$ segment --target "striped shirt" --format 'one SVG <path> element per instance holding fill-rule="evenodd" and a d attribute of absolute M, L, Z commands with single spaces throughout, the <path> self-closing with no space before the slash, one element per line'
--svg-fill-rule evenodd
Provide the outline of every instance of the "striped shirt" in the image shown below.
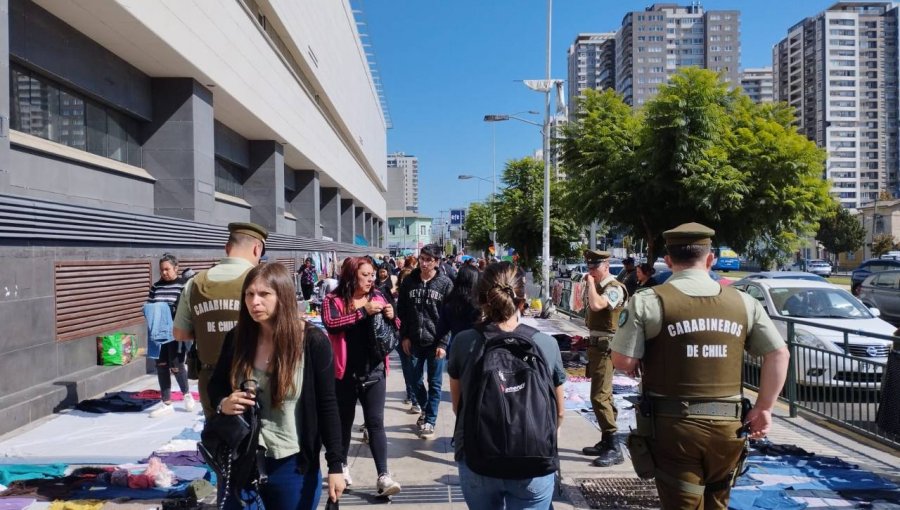
<path fill-rule="evenodd" d="M 154 283 L 149 290 L 147 303 L 168 303 L 174 314 L 176 305 L 185 285 L 186 281 L 179 277 L 172 281 L 165 281 L 161 279 Z"/>

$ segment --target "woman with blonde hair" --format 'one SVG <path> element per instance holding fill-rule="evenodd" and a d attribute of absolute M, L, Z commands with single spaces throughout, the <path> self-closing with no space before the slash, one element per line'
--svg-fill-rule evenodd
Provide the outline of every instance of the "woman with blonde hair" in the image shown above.
<path fill-rule="evenodd" d="M 293 277 L 286 267 L 277 263 L 265 263 L 251 269 L 244 280 L 238 324 L 226 336 L 220 357 L 209 385 L 210 402 L 218 403 L 217 414 L 241 415 L 248 407 L 258 405 L 261 426 L 259 447 L 263 450 L 268 481 L 264 484 L 241 488 L 241 499 L 253 508 L 259 498 L 268 509 L 305 510 L 316 508 L 321 494 L 320 450 L 324 441 L 329 499 L 337 502 L 345 487 L 341 466 L 340 423 L 334 384 L 334 365 L 330 342 L 322 331 L 299 318 Z M 224 509 L 240 509 L 244 504 L 227 494 Z M 245 381 L 255 382 L 256 391 L 245 391 L 240 389 Z"/>

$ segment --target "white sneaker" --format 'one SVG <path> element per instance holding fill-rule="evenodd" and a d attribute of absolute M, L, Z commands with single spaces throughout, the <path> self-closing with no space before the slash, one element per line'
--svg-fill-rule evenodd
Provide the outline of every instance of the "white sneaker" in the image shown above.
<path fill-rule="evenodd" d="M 149 415 L 150 418 L 157 418 L 172 414 L 174 413 L 174 407 L 170 404 L 162 404 L 162 407 L 156 409 L 150 412 Z"/>
<path fill-rule="evenodd" d="M 380 496 L 391 496 L 400 492 L 401 488 L 400 484 L 392 479 L 389 475 L 386 473 L 379 476 L 377 480 L 377 491 Z"/>
<path fill-rule="evenodd" d="M 422 428 L 419 435 L 423 439 L 432 439 L 435 435 L 434 425 L 429 423 L 425 423 Z"/>
<path fill-rule="evenodd" d="M 352 485 L 352 479 L 350 473 L 349 466 L 343 463 L 342 468 L 342 473 L 345 480 L 345 483 L 348 487 Z"/>
<path fill-rule="evenodd" d="M 188 392 L 184 394 L 183 401 L 185 410 L 189 412 L 193 411 L 196 407 L 196 403 L 194 399 L 191 394 Z"/>

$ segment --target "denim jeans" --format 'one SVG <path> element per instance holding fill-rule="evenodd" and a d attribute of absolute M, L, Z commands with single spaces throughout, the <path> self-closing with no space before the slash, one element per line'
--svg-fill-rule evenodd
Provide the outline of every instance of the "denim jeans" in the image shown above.
<path fill-rule="evenodd" d="M 242 490 L 241 498 L 248 502 L 247 506 L 242 509 L 240 502 L 229 494 L 224 509 L 229 510 L 310 510 L 317 508 L 322 491 L 322 478 L 321 471 L 317 468 L 312 468 L 304 475 L 297 472 L 299 453 L 282 459 L 276 459 L 266 458 L 266 468 L 268 472 L 268 482 L 260 487 L 258 499 L 254 490 Z"/>
<path fill-rule="evenodd" d="M 406 398 L 410 400 L 413 405 L 418 404 L 415 392 L 414 378 L 411 357 L 403 352 L 402 348 L 398 348 L 397 351 L 400 359 L 402 372 L 404 378 L 406 393 Z M 421 379 L 421 373 L 420 375 L 420 381 Z"/>
<path fill-rule="evenodd" d="M 434 350 L 426 350 L 419 352 L 413 351 L 411 356 L 412 372 L 416 401 L 422 408 L 426 417 L 425 422 L 432 425 L 436 424 L 438 408 L 441 400 L 442 381 L 445 359 L 436 359 Z M 427 392 L 423 378 L 427 367 L 428 385 Z"/>
<path fill-rule="evenodd" d="M 462 461 L 458 463 L 460 484 L 463 495 L 469 510 L 546 510 L 552 508 L 553 493 L 555 486 L 555 473 L 528 479 L 503 479 L 484 476 L 473 472 Z"/>

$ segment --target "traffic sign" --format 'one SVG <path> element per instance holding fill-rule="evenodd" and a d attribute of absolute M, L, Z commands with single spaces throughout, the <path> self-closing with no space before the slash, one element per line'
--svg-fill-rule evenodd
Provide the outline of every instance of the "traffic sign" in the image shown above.
<path fill-rule="evenodd" d="M 450 225 L 463 225 L 465 221 L 465 216 L 466 212 L 463 208 L 458 210 L 450 210 Z"/>

